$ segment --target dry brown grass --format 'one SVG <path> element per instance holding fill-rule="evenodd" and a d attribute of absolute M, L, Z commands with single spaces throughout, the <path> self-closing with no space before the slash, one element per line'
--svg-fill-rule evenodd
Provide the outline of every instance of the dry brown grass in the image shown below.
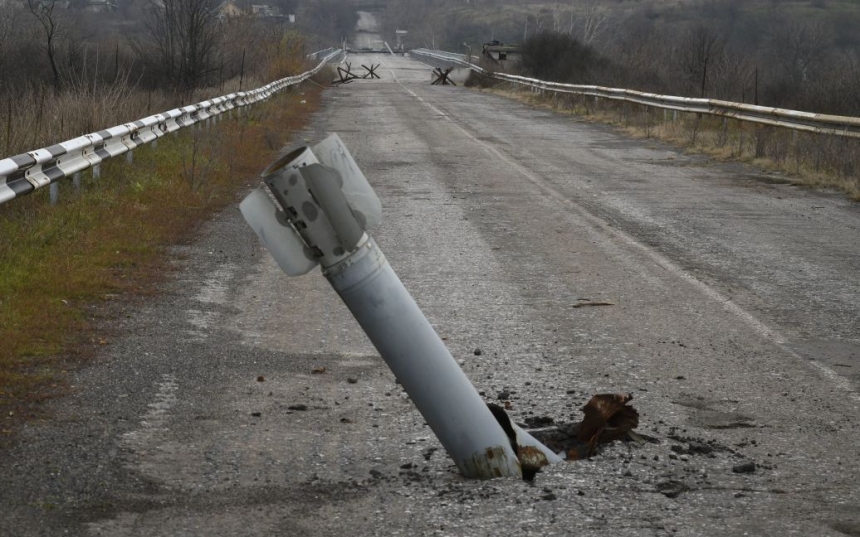
<path fill-rule="evenodd" d="M 200 88 L 188 93 L 139 90 L 127 74 L 120 73 L 112 83 L 105 84 L 93 80 L 75 79 L 69 81 L 65 89 L 57 95 L 51 87 L 33 87 L 15 97 L 8 96 L 0 98 L 0 153 L 5 157 L 16 155 L 107 128 L 140 119 L 147 116 L 242 90 L 248 91 L 280 78 L 300 73 L 310 68 L 301 59 L 301 40 L 293 36 L 287 36 L 271 47 L 270 56 L 266 61 L 265 78 L 254 77 L 236 78 L 226 81 L 219 87 Z"/>
<path fill-rule="evenodd" d="M 840 190 L 855 200 L 860 201 L 860 139 L 801 132 L 711 116 L 699 117 L 695 114 L 675 113 L 633 104 L 581 96 L 547 93 L 543 95 L 526 90 L 511 88 L 509 84 L 500 84 L 487 91 L 531 104 L 578 116 L 586 120 L 613 125 L 629 135 L 644 138 L 654 138 L 671 143 L 690 152 L 705 154 L 717 160 L 744 162 L 771 171 L 781 172 L 792 183 L 805 186 Z"/>
<path fill-rule="evenodd" d="M 62 393 L 67 371 L 92 355 L 93 350 L 112 341 L 103 321 L 137 297 L 150 295 L 167 273 L 166 247 L 192 238 L 198 224 L 219 209 L 233 203 L 297 129 L 303 127 L 319 104 L 321 90 L 317 85 L 305 84 L 300 89 L 284 92 L 236 117 L 200 131 L 194 129 L 161 139 L 157 148 L 146 147 L 136 150 L 133 165 L 117 158 L 103 164 L 101 180 L 85 179 L 78 193 L 64 183 L 60 205 L 51 206 L 45 189 L 0 207 L 0 407 L 0 430 L 8 434 L 17 419 L 37 412 L 39 400 Z"/>

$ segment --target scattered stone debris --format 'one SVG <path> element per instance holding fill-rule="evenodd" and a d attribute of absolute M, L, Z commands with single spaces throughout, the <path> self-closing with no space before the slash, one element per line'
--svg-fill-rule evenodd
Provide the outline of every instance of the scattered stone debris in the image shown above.
<path fill-rule="evenodd" d="M 306 411 L 309 407 L 305 404 L 297 404 L 288 406 L 289 411 L 290 410 L 299 411 Z"/>
<path fill-rule="evenodd" d="M 594 396 L 582 409 L 586 416 L 581 423 L 561 424 L 554 427 L 546 427 L 555 423 L 552 418 L 545 416 L 526 417 L 526 426 L 534 428 L 527 432 L 551 451 L 568 460 L 581 460 L 589 457 L 596 452 L 598 445 L 625 438 L 644 443 L 645 439 L 631 430 L 638 426 L 638 412 L 628 404 L 632 399 L 632 394 L 600 394 Z M 508 401 L 505 401 L 505 408 L 493 403 L 486 404 L 508 437 L 512 448 L 519 459 L 524 480 L 532 481 L 537 473 L 547 462 L 547 455 L 533 446 L 518 444 L 517 433 L 505 409 L 510 409 Z M 508 391 L 498 394 L 499 400 L 510 396 Z"/>

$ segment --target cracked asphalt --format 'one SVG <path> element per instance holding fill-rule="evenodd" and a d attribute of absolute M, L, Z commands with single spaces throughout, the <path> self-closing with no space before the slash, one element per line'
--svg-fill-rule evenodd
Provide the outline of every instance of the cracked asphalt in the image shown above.
<path fill-rule="evenodd" d="M 515 421 L 546 416 L 569 422 L 595 392 L 632 392 L 646 443 L 613 443 L 591 460 L 547 467 L 531 484 L 513 479 L 468 482 L 461 477 L 355 322 L 318 272 L 293 280 L 280 272 L 233 206 L 208 223 L 195 243 L 175 249 L 176 276 L 160 297 L 128 310 L 115 327 L 119 336 L 92 365 L 76 373 L 74 393 L 51 404 L 52 419 L 27 425 L 0 458 L 0 534 L 113 536 L 242 535 L 688 535 L 860 535 L 860 423 L 860 240 L 860 206 L 836 194 L 783 185 L 755 169 L 684 154 L 663 143 L 626 138 L 611 129 L 463 88 L 429 86 L 431 68 L 401 56 L 352 57 L 353 65 L 382 62 L 379 81 L 363 80 L 326 91 L 324 108 L 302 137 L 313 143 L 329 132 L 339 133 L 383 201 L 384 223 L 371 234 L 477 388 L 492 402 L 508 391 Z M 612 303 L 601 307 L 575 307 L 587 301 Z"/>

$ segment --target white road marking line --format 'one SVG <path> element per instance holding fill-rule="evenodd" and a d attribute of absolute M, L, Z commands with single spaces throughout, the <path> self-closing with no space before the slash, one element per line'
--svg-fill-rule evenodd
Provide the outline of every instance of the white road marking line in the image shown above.
<path fill-rule="evenodd" d="M 168 413 L 178 400 L 176 394 L 179 388 L 176 375 L 164 374 L 161 381 L 156 384 L 157 389 L 153 402 L 149 403 L 149 410 L 142 416 L 139 429 L 123 434 L 123 444 L 128 448 L 135 450 L 146 447 L 151 444 L 157 432 L 167 430 Z"/>
<path fill-rule="evenodd" d="M 823 363 L 803 357 L 787 346 L 788 342 L 783 336 L 770 328 L 752 314 L 731 300 L 692 275 L 661 254 L 645 245 L 630 235 L 609 225 L 604 221 L 586 210 L 566 197 L 546 181 L 488 143 L 479 139 L 454 120 L 451 116 L 426 101 L 401 83 L 390 69 L 395 81 L 408 93 L 434 112 L 450 121 L 453 126 L 493 155 L 509 165 L 536 186 L 556 200 L 574 211 L 598 229 L 621 240 L 628 245 L 640 250 L 659 266 L 692 285 L 708 297 L 722 305 L 724 309 L 738 317 L 763 338 L 770 341 L 791 357 L 812 365 L 824 376 L 850 395 L 856 401 L 860 402 L 860 396 L 848 380 Z"/>

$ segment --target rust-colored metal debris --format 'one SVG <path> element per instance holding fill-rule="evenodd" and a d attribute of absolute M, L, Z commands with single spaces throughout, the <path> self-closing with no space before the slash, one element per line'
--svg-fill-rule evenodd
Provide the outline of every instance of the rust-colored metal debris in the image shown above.
<path fill-rule="evenodd" d="M 585 415 L 583 421 L 578 423 L 560 424 L 557 427 L 528 431 L 536 438 L 557 453 L 565 453 L 568 460 L 580 460 L 593 456 L 599 445 L 627 437 L 638 425 L 639 417 L 637 410 L 629 404 L 633 398 L 633 394 L 599 394 L 592 397 L 582 409 Z"/>
<path fill-rule="evenodd" d="M 524 479 L 530 481 L 541 468 L 549 463 L 548 456 L 554 453 L 568 460 L 582 460 L 594 455 L 599 445 L 628 437 L 643 440 L 631 431 L 638 426 L 639 416 L 637 410 L 629 404 L 633 398 L 633 394 L 599 394 L 592 397 L 583 408 L 584 418 L 582 422 L 566 424 L 560 424 L 556 426 L 530 430 L 523 433 L 540 443 L 528 445 L 529 441 L 519 442 L 516 428 L 523 427 L 519 424 L 515 427 L 504 407 L 489 402 L 487 406 L 506 434 L 519 461 Z M 554 423 L 550 417 L 533 417 L 530 423 Z M 553 453 L 546 453 L 540 448 L 546 448 Z"/>
<path fill-rule="evenodd" d="M 634 395 L 629 394 L 600 394 L 593 396 L 583 408 L 585 417 L 577 433 L 577 440 L 588 445 L 588 456 L 594 453 L 598 444 L 606 443 L 623 438 L 633 429 L 637 427 L 639 419 L 638 411 L 629 404 Z"/>

